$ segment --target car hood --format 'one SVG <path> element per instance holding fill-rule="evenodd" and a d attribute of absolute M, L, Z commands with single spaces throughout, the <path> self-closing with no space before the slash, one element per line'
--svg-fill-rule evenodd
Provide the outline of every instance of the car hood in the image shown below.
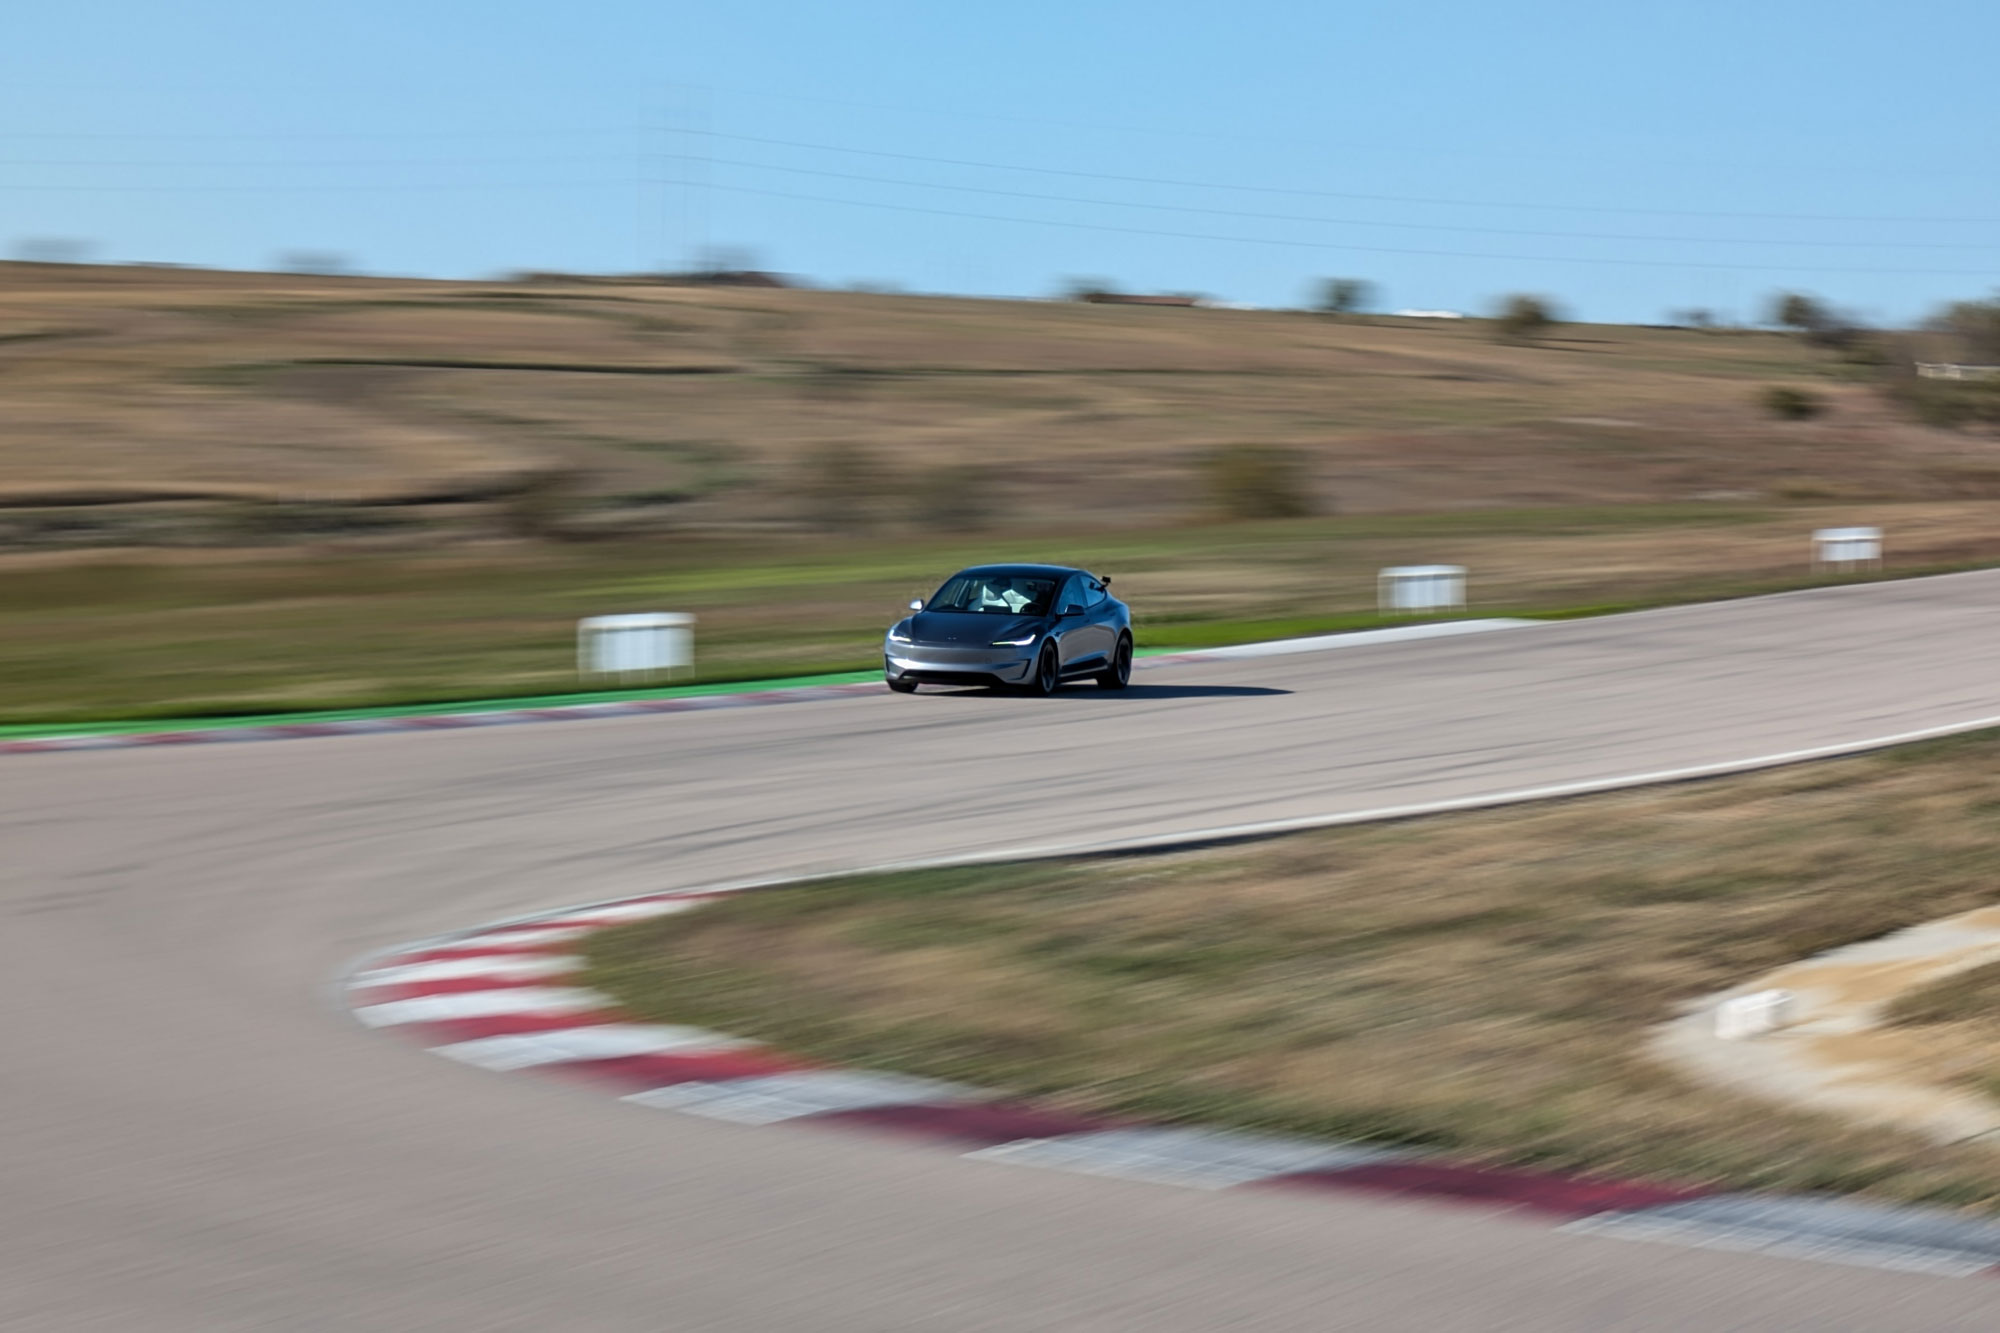
<path fill-rule="evenodd" d="M 922 643 L 984 646 L 1002 640 L 1017 638 L 1042 629 L 1045 617 L 1036 616 L 1011 616 L 981 613 L 949 612 L 920 612 L 908 618 L 909 632 L 913 641 Z"/>

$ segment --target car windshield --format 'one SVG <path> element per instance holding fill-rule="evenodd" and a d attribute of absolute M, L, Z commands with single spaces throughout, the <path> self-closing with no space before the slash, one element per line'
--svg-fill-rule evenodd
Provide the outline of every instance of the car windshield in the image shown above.
<path fill-rule="evenodd" d="M 993 572 L 959 574 L 948 580 L 926 606 L 925 610 L 1013 615 L 1047 615 L 1059 581 L 1048 575 Z"/>

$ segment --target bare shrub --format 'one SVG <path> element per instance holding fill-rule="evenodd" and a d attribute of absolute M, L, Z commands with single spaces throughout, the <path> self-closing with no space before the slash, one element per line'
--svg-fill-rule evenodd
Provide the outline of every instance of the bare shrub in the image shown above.
<path fill-rule="evenodd" d="M 1364 280 L 1351 278 L 1331 278 L 1320 284 L 1318 307 L 1324 313 L 1339 316 L 1359 313 L 1374 303 L 1374 286 Z"/>
<path fill-rule="evenodd" d="M 517 487 L 500 498 L 498 508 L 501 525 L 511 535 L 531 540 L 555 540 L 571 536 L 570 521 L 579 504 L 580 476 L 571 469 L 550 468 L 525 475 Z"/>
<path fill-rule="evenodd" d="M 1219 511 L 1232 518 L 1259 519 L 1298 517 L 1313 513 L 1315 508 L 1302 455 L 1298 451 L 1276 446 L 1238 443 L 1217 449 L 1205 459 L 1204 474 L 1208 498 Z"/>
<path fill-rule="evenodd" d="M 832 532 L 862 532 L 876 525 L 885 488 L 884 471 L 875 456 L 861 444 L 837 440 L 814 447 L 802 459 L 796 485 L 807 519 L 816 526 Z"/>
<path fill-rule="evenodd" d="M 1759 401 L 1769 415 L 1780 420 L 1798 421 L 1807 420 L 1821 415 L 1825 410 L 1824 399 L 1810 391 L 1787 386 L 1770 386 L 1760 394 Z"/>
<path fill-rule="evenodd" d="M 1559 322 L 1559 315 L 1552 301 L 1538 295 L 1518 293 L 1502 298 L 1494 318 L 1494 330 L 1497 337 L 1506 342 L 1531 342 Z"/>
<path fill-rule="evenodd" d="M 919 471 L 908 480 L 906 489 L 911 521 L 920 526 L 941 530 L 979 531 L 989 526 L 1000 507 L 995 478 L 991 469 L 977 464 L 965 463 L 940 465 Z"/>

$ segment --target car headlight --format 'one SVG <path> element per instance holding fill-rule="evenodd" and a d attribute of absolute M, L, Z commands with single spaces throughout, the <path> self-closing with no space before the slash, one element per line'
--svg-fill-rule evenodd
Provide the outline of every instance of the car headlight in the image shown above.
<path fill-rule="evenodd" d="M 913 642 L 910 636 L 898 627 L 888 632 L 888 639 L 893 642 L 908 644 Z"/>
<path fill-rule="evenodd" d="M 1026 636 L 1008 640 L 994 641 L 991 646 L 1028 646 L 1035 642 L 1037 634 L 1031 633 Z"/>

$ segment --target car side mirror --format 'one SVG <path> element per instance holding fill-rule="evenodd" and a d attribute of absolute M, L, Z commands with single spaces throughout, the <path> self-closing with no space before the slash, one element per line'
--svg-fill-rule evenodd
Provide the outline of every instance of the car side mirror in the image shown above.
<path fill-rule="evenodd" d="M 1084 614 L 1085 608 L 1076 604 L 1069 604 L 1062 609 L 1061 615 L 1065 617 L 1080 615 Z"/>
<path fill-rule="evenodd" d="M 921 599 L 914 599 L 909 604 L 909 609 L 914 612 L 919 612 L 923 610 L 925 602 Z"/>

